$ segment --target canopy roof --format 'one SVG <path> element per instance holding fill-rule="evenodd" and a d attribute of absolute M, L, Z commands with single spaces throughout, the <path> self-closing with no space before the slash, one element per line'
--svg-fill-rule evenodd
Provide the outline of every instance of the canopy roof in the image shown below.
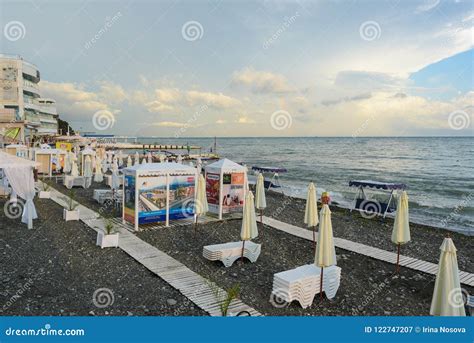
<path fill-rule="evenodd" d="M 6 148 L 27 148 L 27 146 L 22 144 L 10 144 L 5 147 Z"/>
<path fill-rule="evenodd" d="M 124 172 L 133 174 L 137 173 L 141 175 L 154 174 L 174 174 L 172 173 L 181 174 L 185 174 L 187 175 L 196 173 L 196 169 L 190 166 L 177 163 L 165 162 L 163 163 L 148 163 L 138 164 L 130 167 L 124 168 Z"/>
<path fill-rule="evenodd" d="M 26 167 L 33 168 L 39 165 L 39 163 L 19 157 L 0 151 L 0 168 L 5 168 L 9 167 L 16 168 Z"/>
<path fill-rule="evenodd" d="M 36 150 L 35 148 L 35 153 L 38 154 L 62 154 L 66 153 L 66 150 L 56 149 L 43 149 L 37 148 Z"/>
<path fill-rule="evenodd" d="M 387 190 L 403 190 L 407 188 L 406 184 L 400 183 L 388 183 L 376 181 L 366 180 L 353 180 L 349 181 L 349 186 L 352 187 L 364 187 L 380 189 Z"/>
<path fill-rule="evenodd" d="M 264 172 L 271 172 L 282 173 L 287 172 L 287 170 L 286 168 L 276 167 L 268 167 L 252 166 L 252 170 Z"/>
<path fill-rule="evenodd" d="M 246 172 L 247 168 L 228 159 L 225 158 L 218 161 L 208 165 L 204 167 L 206 171 L 221 172 L 221 171 L 225 173 L 240 172 Z"/>

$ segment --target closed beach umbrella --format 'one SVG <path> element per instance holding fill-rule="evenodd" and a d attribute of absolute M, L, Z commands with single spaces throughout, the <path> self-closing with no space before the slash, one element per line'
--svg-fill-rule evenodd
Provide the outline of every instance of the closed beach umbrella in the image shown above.
<path fill-rule="evenodd" d="M 64 167 L 64 173 L 70 173 L 71 171 L 71 162 L 72 164 L 71 158 L 72 152 L 68 152 L 65 154 Z"/>
<path fill-rule="evenodd" d="M 112 152 L 108 151 L 110 152 L 107 152 L 107 163 L 110 163 L 108 164 L 112 163 Z"/>
<path fill-rule="evenodd" d="M 121 167 L 124 165 L 124 162 L 122 153 L 120 151 L 118 159 L 118 166 Z"/>
<path fill-rule="evenodd" d="M 115 159 L 112 165 L 112 171 L 111 188 L 114 190 L 119 189 L 120 185 L 120 182 L 118 174 L 118 167 L 117 162 Z"/>
<path fill-rule="evenodd" d="M 317 203 L 316 192 L 316 187 L 312 181 L 308 186 L 305 212 L 304 223 L 309 227 L 313 229 L 313 247 L 315 251 L 316 249 L 315 229 L 319 222 L 318 217 Z"/>
<path fill-rule="evenodd" d="M 266 200 L 264 186 L 264 178 L 262 174 L 263 173 L 259 173 L 258 178 L 257 176 L 256 191 L 255 200 L 257 209 L 260 210 L 261 226 L 263 229 L 263 211 L 266 207 Z"/>
<path fill-rule="evenodd" d="M 85 159 L 84 165 L 83 176 L 87 178 L 91 178 L 93 176 L 92 165 L 92 161 L 90 156 L 88 154 Z"/>
<path fill-rule="evenodd" d="M 196 192 L 196 202 L 195 209 L 196 217 L 195 228 L 197 227 L 199 215 L 203 215 L 207 213 L 209 209 L 208 206 L 207 198 L 206 193 L 206 185 L 205 180 L 203 175 L 199 175 L 198 180 Z"/>
<path fill-rule="evenodd" d="M 75 159 L 72 163 L 71 172 L 71 176 L 75 177 L 79 176 L 79 172 L 78 167 Z"/>
<path fill-rule="evenodd" d="M 101 182 L 103 181 L 102 166 L 102 161 L 100 157 L 98 155 L 96 158 L 94 180 L 96 182 Z"/>
<path fill-rule="evenodd" d="M 464 303 L 460 284 L 456 250 L 453 242 L 451 238 L 447 237 L 444 240 L 440 248 L 441 252 L 432 300 L 430 311 L 430 315 L 441 316 L 465 316 Z"/>
<path fill-rule="evenodd" d="M 106 156 L 103 157 L 105 158 L 101 161 L 102 167 L 102 172 L 105 173 L 108 171 L 108 165 Z"/>
<path fill-rule="evenodd" d="M 130 155 L 128 155 L 127 160 L 127 168 L 131 167 L 132 165 L 132 159 Z"/>
<path fill-rule="evenodd" d="M 322 299 L 323 271 L 324 267 L 328 267 L 336 264 L 336 258 L 332 227 L 331 216 L 331 212 L 327 204 L 323 204 L 320 213 L 319 231 L 316 249 L 315 258 L 315 265 L 321 268 L 320 283 L 320 298 Z"/>
<path fill-rule="evenodd" d="M 147 162 L 145 158 L 143 158 L 141 164 L 146 164 Z"/>
<path fill-rule="evenodd" d="M 139 154 L 138 152 L 135 152 L 134 161 L 134 165 L 138 165 L 140 164 L 139 157 L 140 159 Z"/>
<path fill-rule="evenodd" d="M 397 207 L 391 239 L 393 243 L 397 245 L 397 256 L 396 271 L 398 274 L 399 268 L 400 246 L 410 241 L 411 239 L 410 234 L 409 221 L 408 198 L 406 191 L 402 191 L 401 195 L 398 198 Z"/>
<path fill-rule="evenodd" d="M 202 161 L 200 157 L 198 157 L 196 163 L 196 167 L 199 174 L 203 173 L 202 172 Z"/>
<path fill-rule="evenodd" d="M 153 163 L 152 154 L 149 152 L 148 151 L 147 158 L 148 163 Z"/>
<path fill-rule="evenodd" d="M 160 163 L 163 163 L 165 160 L 165 155 L 161 154 L 160 153 L 159 158 Z"/>
<path fill-rule="evenodd" d="M 243 209 L 243 214 L 241 230 L 241 239 L 243 242 L 241 258 L 242 262 L 243 260 L 244 248 L 246 240 L 250 240 L 257 237 L 258 233 L 254 203 L 254 197 L 251 191 L 248 191 L 245 197 L 245 201 Z"/>

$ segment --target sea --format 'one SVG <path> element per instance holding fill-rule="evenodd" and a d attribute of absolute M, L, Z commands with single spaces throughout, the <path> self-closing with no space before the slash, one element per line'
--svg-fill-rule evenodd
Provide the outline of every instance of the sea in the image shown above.
<path fill-rule="evenodd" d="M 283 193 L 305 199 L 308 182 L 316 182 L 318 198 L 323 191 L 329 192 L 332 200 L 341 206 L 351 208 L 356 190 L 348 185 L 350 180 L 371 180 L 407 184 L 410 212 L 410 221 L 459 232 L 469 235 L 474 235 L 474 137 L 337 137 L 247 138 L 166 138 L 142 137 L 138 139 L 142 143 L 171 144 L 187 144 L 201 146 L 203 152 L 215 151 L 221 156 L 249 166 L 281 167 L 287 169 L 287 173 L 280 173 L 279 177 Z M 383 192 L 367 190 L 366 194 L 381 201 L 389 197 Z"/>

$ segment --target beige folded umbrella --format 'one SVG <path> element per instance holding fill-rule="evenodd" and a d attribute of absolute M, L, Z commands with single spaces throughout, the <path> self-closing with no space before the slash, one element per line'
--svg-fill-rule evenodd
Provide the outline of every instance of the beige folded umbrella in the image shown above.
<path fill-rule="evenodd" d="M 132 166 L 132 159 L 130 155 L 127 157 L 127 168 L 133 167 Z"/>
<path fill-rule="evenodd" d="M 74 161 L 73 159 L 71 171 L 71 176 L 75 177 L 79 176 L 79 172 L 78 167 L 75 159 Z"/>
<path fill-rule="evenodd" d="M 197 228 L 198 220 L 199 215 L 202 215 L 207 213 L 209 209 L 208 206 L 207 198 L 206 193 L 206 185 L 205 180 L 203 175 L 199 175 L 198 180 L 196 191 L 196 196 L 195 215 L 196 213 L 195 229 Z"/>
<path fill-rule="evenodd" d="M 441 316 L 465 316 L 464 303 L 460 284 L 456 250 L 453 242 L 451 238 L 447 237 L 444 240 L 440 248 L 441 252 L 432 300 L 430 311 L 430 315 Z"/>
<path fill-rule="evenodd" d="M 244 248 L 246 240 L 250 240 L 258 236 L 258 232 L 255 212 L 254 201 L 254 197 L 251 191 L 248 191 L 245 197 L 245 201 L 243 209 L 243 216 L 241 230 L 241 239 L 243 242 L 241 258 L 242 262 L 243 260 Z"/>
<path fill-rule="evenodd" d="M 134 161 L 134 166 L 136 166 L 140 164 L 139 157 L 140 159 L 139 154 L 138 152 L 135 152 Z"/>
<path fill-rule="evenodd" d="M 263 230 L 263 211 L 266 207 L 266 201 L 264 185 L 264 178 L 262 174 L 263 173 L 259 173 L 258 178 L 257 176 L 256 191 L 255 199 L 256 207 L 259 211 L 260 209 L 261 227 Z"/>
<path fill-rule="evenodd" d="M 320 285 L 320 298 L 322 299 L 323 271 L 324 267 L 328 267 L 336 264 L 336 258 L 332 227 L 331 216 L 331 212 L 327 204 L 323 204 L 320 213 L 319 233 L 316 247 L 315 260 L 315 265 L 321 268 Z"/>
<path fill-rule="evenodd" d="M 391 238 L 392 242 L 397 245 L 397 256 L 396 271 L 398 274 L 399 270 L 400 246 L 410 241 L 411 239 L 410 234 L 409 221 L 408 198 L 406 191 L 403 191 L 398 198 L 396 214 Z"/>
<path fill-rule="evenodd" d="M 102 161 L 100 157 L 98 155 L 96 158 L 95 164 L 95 168 L 94 181 L 97 182 L 101 182 L 103 181 L 102 166 Z"/>
<path fill-rule="evenodd" d="M 308 227 L 312 228 L 313 232 L 313 243 L 314 251 L 316 251 L 316 246 L 315 229 L 319 222 L 318 217 L 317 203 L 316 196 L 316 187 L 312 181 L 308 186 L 307 198 L 306 203 L 304 222 Z"/>

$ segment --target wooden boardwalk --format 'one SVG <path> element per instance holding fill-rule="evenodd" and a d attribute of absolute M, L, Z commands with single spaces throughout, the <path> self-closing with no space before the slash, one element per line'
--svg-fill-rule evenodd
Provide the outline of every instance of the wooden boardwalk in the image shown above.
<path fill-rule="evenodd" d="M 334 240 L 336 247 L 376 259 L 395 264 L 397 257 L 396 253 L 391 252 L 370 246 L 344 239 L 335 237 Z M 312 231 L 306 229 L 282 222 L 272 218 L 264 216 L 263 219 L 264 224 L 297 237 L 299 237 L 311 241 L 313 240 Z M 408 268 L 429 274 L 436 275 L 438 268 L 437 264 L 432 263 L 406 256 L 400 255 L 400 265 Z M 465 285 L 474 286 L 474 274 L 462 271 L 460 271 L 459 274 L 460 282 Z"/>
<path fill-rule="evenodd" d="M 217 298 L 216 293 L 225 295 L 225 291 L 212 282 L 189 269 L 185 265 L 151 245 L 140 239 L 132 233 L 120 223 L 115 226 L 120 233 L 119 246 L 122 250 L 132 257 L 141 264 L 179 291 L 199 307 L 213 316 L 221 316 L 220 303 L 221 299 Z M 100 218 L 98 213 L 82 205 L 79 204 L 80 220 L 96 231 L 103 230 L 105 226 L 104 220 Z M 247 311 L 253 316 L 262 316 L 259 312 L 239 300 L 234 300 L 229 307 L 228 312 L 235 314 L 242 311 Z M 53 188 L 51 188 L 51 199 L 63 207 L 65 207 L 67 197 Z"/>

